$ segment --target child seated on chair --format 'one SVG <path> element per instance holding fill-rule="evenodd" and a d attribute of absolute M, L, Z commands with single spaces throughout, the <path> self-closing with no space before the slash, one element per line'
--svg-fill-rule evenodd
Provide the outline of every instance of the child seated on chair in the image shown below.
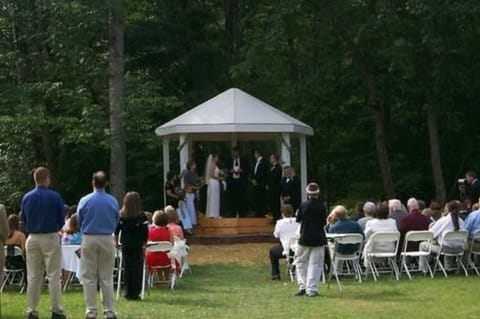
<path fill-rule="evenodd" d="M 168 218 L 167 214 L 160 210 L 159 210 L 154 213 L 153 218 L 154 227 L 150 228 L 148 236 L 148 242 L 168 241 L 173 244 L 173 234 L 167 226 L 168 222 Z M 168 275 L 171 270 L 170 266 L 171 266 L 170 258 L 167 256 L 167 252 L 147 252 L 146 258 L 147 264 L 151 273 L 155 267 L 163 267 L 161 268 L 157 268 L 157 273 L 160 281 L 164 281 L 168 279 Z"/>
<path fill-rule="evenodd" d="M 168 218 L 168 222 L 167 226 L 174 236 L 176 236 L 180 239 L 184 239 L 184 236 L 182 227 L 178 224 L 179 220 L 178 215 L 176 209 L 172 206 L 168 206 L 165 208 L 165 212 Z"/>

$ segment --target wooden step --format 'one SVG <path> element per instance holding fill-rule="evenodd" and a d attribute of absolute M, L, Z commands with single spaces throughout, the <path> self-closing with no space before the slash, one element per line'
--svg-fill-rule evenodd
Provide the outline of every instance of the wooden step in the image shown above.
<path fill-rule="evenodd" d="M 229 235 L 252 234 L 268 234 L 272 235 L 274 228 L 274 223 L 270 219 L 264 218 L 233 218 L 211 219 L 206 218 L 199 220 L 199 225 L 196 226 L 194 231 L 196 235 Z"/>

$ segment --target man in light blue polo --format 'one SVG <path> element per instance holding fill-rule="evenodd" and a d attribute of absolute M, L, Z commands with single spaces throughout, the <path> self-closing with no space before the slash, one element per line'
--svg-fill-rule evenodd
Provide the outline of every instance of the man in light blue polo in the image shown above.
<path fill-rule="evenodd" d="M 115 249 L 113 236 L 119 217 L 119 208 L 117 200 L 111 195 L 105 192 L 107 181 L 106 175 L 103 171 L 99 171 L 93 174 L 92 180 L 93 192 L 83 197 L 78 204 L 78 220 L 83 237 L 81 252 L 81 261 L 83 281 L 83 288 L 86 307 L 86 313 L 85 318 L 90 319 L 97 318 L 97 309 L 96 298 L 97 286 L 99 283 L 102 290 L 104 317 L 111 319 L 116 318 L 114 307 L 113 282 L 114 254 Z"/>

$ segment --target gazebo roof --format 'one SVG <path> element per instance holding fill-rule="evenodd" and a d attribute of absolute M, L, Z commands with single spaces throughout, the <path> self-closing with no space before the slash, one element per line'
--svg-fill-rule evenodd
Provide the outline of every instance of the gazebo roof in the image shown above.
<path fill-rule="evenodd" d="M 245 92 L 236 88 L 231 88 L 201 104 L 172 120 L 157 128 L 154 132 L 159 136 L 164 136 L 178 134 L 201 133 L 294 133 L 306 135 L 313 135 L 313 129 L 308 125 L 298 120 Z"/>

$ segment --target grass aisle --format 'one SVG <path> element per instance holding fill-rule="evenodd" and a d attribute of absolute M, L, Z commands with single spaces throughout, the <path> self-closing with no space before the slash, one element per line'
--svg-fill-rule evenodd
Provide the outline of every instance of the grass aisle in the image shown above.
<path fill-rule="evenodd" d="M 210 262 L 201 253 L 196 260 L 192 250 L 193 275 L 188 275 L 183 278 L 178 289 L 172 292 L 165 287 L 155 288 L 145 301 L 136 302 L 121 300 L 116 303 L 119 318 L 260 318 L 401 318 L 478 318 L 478 306 L 477 302 L 480 290 L 480 283 L 478 277 L 453 276 L 446 279 L 438 274 L 434 280 L 417 276 L 410 282 L 405 276 L 398 282 L 390 279 L 388 275 L 383 276 L 379 282 L 375 283 L 370 279 L 361 285 L 349 279 L 344 281 L 344 292 L 340 293 L 333 283 L 329 289 L 325 286 L 321 286 L 321 298 L 292 297 L 298 287 L 289 281 L 273 282 L 268 281 L 268 267 L 265 250 L 269 245 L 258 245 L 239 248 L 239 246 L 231 247 L 217 257 L 214 253 Z M 3 294 L 3 318 L 25 318 L 25 295 L 20 295 L 14 291 L 8 291 Z M 80 287 L 75 287 L 64 294 L 65 308 L 69 318 L 83 318 L 83 297 Z M 41 318 L 49 318 L 47 292 L 43 292 L 40 312 Z M 232 260 L 236 263 L 225 263 Z"/>

